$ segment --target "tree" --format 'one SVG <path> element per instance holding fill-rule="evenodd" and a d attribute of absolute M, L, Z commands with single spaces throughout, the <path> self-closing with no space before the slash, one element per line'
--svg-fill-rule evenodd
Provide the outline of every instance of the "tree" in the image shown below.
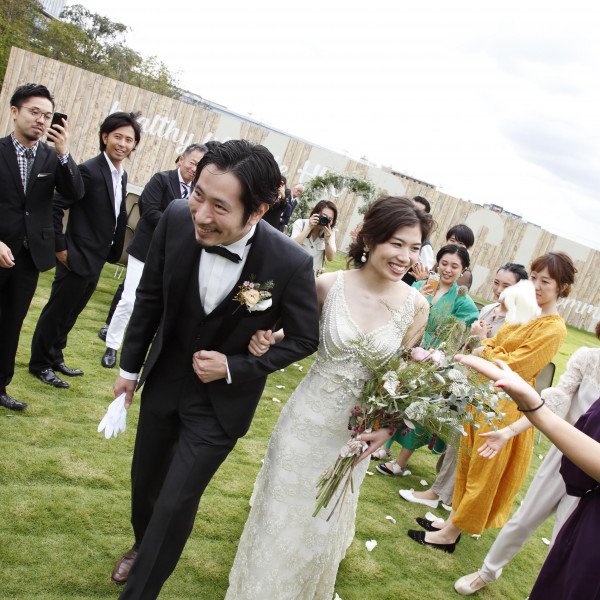
<path fill-rule="evenodd" d="M 37 29 L 36 20 L 41 14 L 42 6 L 37 0 L 2 0 L 0 4 L 0 84 L 3 80 L 10 52 L 12 45 L 26 49 L 30 48 L 31 40 L 35 38 Z"/>
<path fill-rule="evenodd" d="M 3 78 L 11 47 L 15 45 L 87 70 L 175 98 L 179 95 L 176 78 L 164 63 L 153 56 L 146 58 L 125 44 L 125 35 L 129 28 L 124 24 L 112 21 L 106 17 L 92 12 L 80 5 L 73 5 L 63 10 L 60 20 L 50 19 L 41 14 L 41 6 L 37 0 L 3 0 L 0 15 L 0 74 Z"/>

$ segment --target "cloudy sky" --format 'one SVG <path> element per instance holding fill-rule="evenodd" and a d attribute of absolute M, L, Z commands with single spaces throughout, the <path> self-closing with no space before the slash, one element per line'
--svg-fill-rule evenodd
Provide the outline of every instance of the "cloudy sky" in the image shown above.
<path fill-rule="evenodd" d="M 600 4 L 595 0 L 510 0 L 481 2 L 477 0 L 307 0 L 296 2 L 267 0 L 171 1 L 80 0 L 87 8 L 130 26 L 127 45 L 147 55 L 156 55 L 178 74 L 181 86 L 209 100 L 327 148 L 384 165 L 433 184 L 446 193 L 475 203 L 495 203 L 553 232 L 600 249 Z"/>

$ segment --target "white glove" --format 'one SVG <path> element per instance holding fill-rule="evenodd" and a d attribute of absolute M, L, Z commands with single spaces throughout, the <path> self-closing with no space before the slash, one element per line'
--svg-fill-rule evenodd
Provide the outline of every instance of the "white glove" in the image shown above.
<path fill-rule="evenodd" d="M 99 433 L 103 431 L 106 439 L 110 439 L 112 436 L 116 438 L 119 432 L 124 432 L 126 428 L 126 422 L 127 410 L 125 407 L 125 393 L 123 393 L 113 401 L 109 406 L 105 415 L 98 426 L 97 430 Z"/>

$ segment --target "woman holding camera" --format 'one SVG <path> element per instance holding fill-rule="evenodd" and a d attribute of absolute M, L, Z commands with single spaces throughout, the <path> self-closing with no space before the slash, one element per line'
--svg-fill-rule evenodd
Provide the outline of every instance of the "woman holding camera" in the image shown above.
<path fill-rule="evenodd" d="M 333 233 L 337 219 L 337 207 L 333 202 L 326 200 L 320 200 L 312 210 L 308 219 L 300 219 L 294 222 L 291 235 L 291 239 L 304 247 L 313 257 L 313 266 L 316 277 L 323 272 L 325 260 L 333 261 L 336 252 L 335 237 Z"/>

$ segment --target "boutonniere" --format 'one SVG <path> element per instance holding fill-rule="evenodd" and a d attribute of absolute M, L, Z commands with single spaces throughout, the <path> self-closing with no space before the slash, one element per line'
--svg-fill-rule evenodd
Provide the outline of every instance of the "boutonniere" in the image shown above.
<path fill-rule="evenodd" d="M 262 284 L 258 283 L 254 281 L 254 276 L 250 276 L 250 281 L 246 281 L 240 286 L 238 292 L 232 300 L 239 302 L 240 306 L 236 307 L 235 313 L 240 307 L 244 307 L 250 312 L 263 311 L 271 307 L 272 303 L 272 295 L 268 290 L 273 289 L 274 283 L 270 280 Z"/>

